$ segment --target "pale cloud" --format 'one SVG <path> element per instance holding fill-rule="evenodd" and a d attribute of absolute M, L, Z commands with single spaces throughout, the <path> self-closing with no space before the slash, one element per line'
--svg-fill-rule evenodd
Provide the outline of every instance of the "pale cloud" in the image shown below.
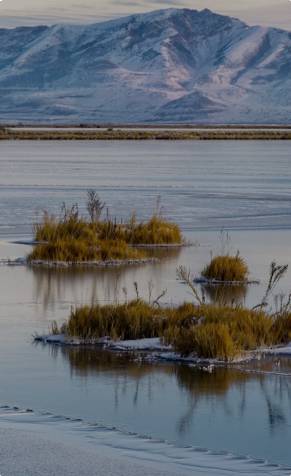
<path fill-rule="evenodd" d="M 197 9 L 209 8 L 217 12 L 238 17 L 251 24 L 259 24 L 276 26 L 291 30 L 291 4 L 289 0 L 165 0 L 86 0 L 82 1 L 74 0 L 3 0 L 0 5 L 0 26 L 28 25 L 35 24 L 50 24 L 60 22 L 73 22 L 77 23 L 101 21 L 126 15 L 162 8 L 175 7 L 179 8 L 183 7 Z"/>

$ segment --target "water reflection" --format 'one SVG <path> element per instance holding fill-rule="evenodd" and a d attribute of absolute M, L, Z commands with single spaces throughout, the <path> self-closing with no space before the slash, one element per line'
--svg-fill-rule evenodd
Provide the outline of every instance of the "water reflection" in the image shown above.
<path fill-rule="evenodd" d="M 131 354 L 124 353 L 120 354 L 101 350 L 97 351 L 88 349 L 52 346 L 50 349 L 51 355 L 56 359 L 61 352 L 62 357 L 69 362 L 71 375 L 85 378 L 93 376 L 98 376 L 106 374 L 114 379 L 114 395 L 115 407 L 118 408 L 120 398 L 124 397 L 131 398 L 132 403 L 135 407 L 138 403 L 140 392 L 146 391 L 148 400 L 151 401 L 154 395 L 154 390 L 159 391 L 157 385 L 159 383 L 159 374 L 171 375 L 173 371 L 172 366 L 157 366 L 155 369 L 152 364 L 141 362 L 138 364 L 135 357 Z"/>
<path fill-rule="evenodd" d="M 84 286 L 86 291 L 86 298 L 88 303 L 93 303 L 99 300 L 106 301 L 116 301 L 120 291 L 120 277 L 123 270 L 115 268 L 105 270 L 89 269 L 58 269 L 30 268 L 30 272 L 33 274 L 34 298 L 40 300 L 45 310 L 49 307 L 57 307 L 59 303 L 63 301 L 69 290 L 70 296 L 75 297 L 75 304 L 82 299 L 82 293 Z M 105 290 L 100 296 L 100 290 Z"/>
<path fill-rule="evenodd" d="M 230 408 L 228 404 L 228 400 L 225 398 L 228 392 L 234 387 L 238 390 L 241 397 L 236 403 L 241 415 L 245 412 L 245 384 L 251 377 L 246 373 L 230 368 L 217 368 L 211 373 L 205 372 L 198 369 L 190 369 L 184 366 L 179 366 L 175 368 L 175 373 L 179 387 L 187 391 L 188 397 L 188 407 L 177 423 L 177 428 L 180 433 L 184 433 L 189 429 L 195 418 L 195 413 L 198 409 L 199 404 L 203 402 L 208 401 L 211 405 L 213 397 L 223 405 L 226 414 L 230 414 Z"/>
<path fill-rule="evenodd" d="M 155 288 L 153 291 L 158 293 L 162 290 L 162 286 L 161 282 L 167 272 L 164 267 L 170 266 L 172 269 L 173 278 L 175 278 L 175 267 L 181 252 L 181 248 L 171 248 L 169 249 L 157 249 L 153 251 L 154 256 L 158 257 L 161 261 L 156 263 L 131 267 L 125 266 L 113 268 L 62 268 L 58 269 L 48 268 L 28 268 L 33 278 L 33 296 L 35 300 L 42 302 L 45 311 L 50 307 L 54 308 L 68 296 L 68 300 L 73 301 L 72 304 L 101 302 L 115 302 L 124 298 L 125 288 L 129 299 L 134 297 L 134 289 L 133 284 L 136 280 L 139 286 L 141 295 L 148 299 L 148 294 L 149 282 L 152 282 Z"/>
<path fill-rule="evenodd" d="M 56 358 L 61 356 L 69 364 L 72 378 L 76 376 L 85 379 L 94 377 L 109 377 L 113 382 L 115 406 L 118 408 L 121 398 L 131 399 L 133 405 L 137 406 L 140 398 L 148 397 L 149 402 L 159 397 L 163 384 L 163 379 L 174 379 L 181 393 L 185 395 L 187 403 L 182 415 L 177 412 L 176 428 L 178 433 L 182 434 L 190 432 L 201 409 L 207 407 L 210 412 L 216 411 L 219 405 L 226 416 L 238 415 L 241 420 L 246 412 L 252 407 L 254 394 L 259 395 L 261 401 L 265 402 L 265 416 L 270 432 L 274 433 L 279 427 L 289 427 L 289 412 L 291 404 L 291 365 L 290 360 L 282 358 L 272 359 L 265 357 L 259 362 L 230 368 L 220 367 L 209 373 L 198 368 L 175 364 L 155 364 L 144 362 L 137 362 L 134 356 L 82 348 L 58 347 L 50 347 L 51 354 Z M 280 367 L 282 371 L 275 371 Z"/>
<path fill-rule="evenodd" d="M 253 362 L 251 369 L 247 369 L 247 364 L 242 365 L 242 368 L 246 368 L 248 372 L 259 373 L 260 376 L 259 381 L 262 395 L 266 404 L 269 427 L 273 433 L 277 427 L 288 425 L 287 416 L 280 402 L 285 399 L 289 402 L 289 406 L 291 406 L 291 358 L 282 356 L 277 357 L 265 356 L 260 360 Z M 268 376 L 272 376 L 273 385 L 270 388 Z"/>
<path fill-rule="evenodd" d="M 208 375 L 204 372 L 200 372 L 194 377 L 185 371 L 184 367 L 179 367 L 177 373 L 178 384 L 189 391 L 189 407 L 178 423 L 178 428 L 179 432 L 185 432 L 190 424 L 195 418 L 195 412 L 200 401 L 215 396 L 216 400 L 219 398 L 224 408 L 226 414 L 231 415 L 233 411 L 233 407 L 229 404 L 229 400 L 225 397 L 231 388 L 235 387 L 239 396 L 236 402 L 237 408 L 241 417 L 243 417 L 246 410 L 247 404 L 251 405 L 252 395 L 246 392 L 247 384 L 252 381 L 259 385 L 260 392 L 266 404 L 266 416 L 270 431 L 274 433 L 279 427 L 288 425 L 288 412 L 285 405 L 285 396 L 291 405 L 291 381 L 278 375 L 268 376 L 264 374 L 247 373 L 232 369 L 218 369 L 212 375 Z"/>
<path fill-rule="evenodd" d="M 244 305 L 245 303 L 248 291 L 248 286 L 243 284 L 241 285 L 205 285 L 201 286 L 203 292 L 207 300 L 214 304 L 225 305 L 225 306 Z"/>
<path fill-rule="evenodd" d="M 166 301 L 171 301 L 174 295 L 181 295 L 181 300 L 188 300 L 193 298 L 189 294 L 186 286 L 178 286 L 175 281 L 175 268 L 171 269 L 171 273 L 160 263 L 147 265 L 143 267 L 139 266 L 133 268 L 125 267 L 102 269 L 83 268 L 71 269 L 28 268 L 33 277 L 33 299 L 42 303 L 43 309 L 57 308 L 60 302 L 67 300 L 76 305 L 80 303 L 87 304 L 96 303 L 117 302 L 125 298 L 130 299 L 135 297 L 133 282 L 137 281 L 141 297 L 148 299 L 150 294 L 159 294 L 167 286 L 166 280 L 171 278 L 173 289 L 168 289 L 166 296 Z M 206 296 L 206 300 L 216 304 L 225 305 L 245 305 L 249 287 L 243 286 L 202 286 L 202 293 Z"/>

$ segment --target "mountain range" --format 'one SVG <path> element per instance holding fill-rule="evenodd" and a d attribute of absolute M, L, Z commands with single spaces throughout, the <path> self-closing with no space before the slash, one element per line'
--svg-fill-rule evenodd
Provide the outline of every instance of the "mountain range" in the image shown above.
<path fill-rule="evenodd" d="M 291 116 L 291 33 L 280 29 L 248 25 L 237 19 L 213 13 L 209 10 L 167 9 L 89 25 L 61 25 L 0 29 L 0 122 L 12 121 L 70 123 L 139 123 L 289 123 Z"/>

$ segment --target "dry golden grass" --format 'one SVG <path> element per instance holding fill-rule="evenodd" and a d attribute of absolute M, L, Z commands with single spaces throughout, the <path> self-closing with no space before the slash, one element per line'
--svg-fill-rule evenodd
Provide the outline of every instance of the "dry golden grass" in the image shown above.
<path fill-rule="evenodd" d="M 231 256 L 227 255 L 223 256 L 218 256 L 214 257 L 208 265 L 204 268 L 202 272 L 202 276 L 209 280 L 215 280 L 223 282 L 246 282 L 248 277 L 248 267 L 245 261 L 242 257 L 237 254 L 236 256 Z"/>
<path fill-rule="evenodd" d="M 136 245 L 147 244 L 163 245 L 172 244 L 180 244 L 184 241 L 179 226 L 173 223 L 167 221 L 161 217 L 154 214 L 147 222 L 141 223 L 134 223 L 130 222 L 128 232 L 129 232 L 127 240 L 128 242 Z"/>
<path fill-rule="evenodd" d="M 156 213 L 146 222 L 137 222 L 134 213 L 128 223 L 119 223 L 115 220 L 108 219 L 103 221 L 90 221 L 80 216 L 76 205 L 69 210 L 64 207 L 60 218 L 44 213 L 42 222 L 34 226 L 34 238 L 37 243 L 29 257 L 30 261 L 36 260 L 51 261 L 80 262 L 94 261 L 143 259 L 146 255 L 143 251 L 133 247 L 137 245 L 162 245 L 183 244 L 182 233 L 177 225 L 169 222 Z"/>
<path fill-rule="evenodd" d="M 212 358 L 219 358 L 223 360 L 230 360 L 235 356 L 249 350 L 254 350 L 259 347 L 273 344 L 275 339 L 273 330 L 274 322 L 272 317 L 263 311 L 251 310 L 246 308 L 211 305 L 195 306 L 192 310 L 192 320 L 185 321 L 184 316 L 180 317 L 179 313 L 170 318 L 168 327 L 165 333 L 165 340 L 176 348 L 181 354 L 186 356 L 194 352 L 198 353 L 199 357 Z"/>
<path fill-rule="evenodd" d="M 136 300 L 127 304 L 109 305 L 101 306 L 97 305 L 90 307 L 86 306 L 72 311 L 70 318 L 67 325 L 67 333 L 71 336 L 77 336 L 86 339 L 99 338 L 108 336 L 114 339 L 122 339 L 120 340 L 147 338 L 154 337 L 160 334 L 162 326 L 162 317 L 159 308 L 156 308 L 140 300 Z"/>
<path fill-rule="evenodd" d="M 44 130 L 46 131 L 24 129 L 20 130 L 6 128 L 0 131 L 0 140 L 119 140 L 165 140 L 169 141 L 174 140 L 264 140 L 291 140 L 291 131 L 269 130 L 239 130 L 223 129 L 216 131 L 210 129 L 198 130 L 169 130 L 165 131 L 157 129 L 155 130 L 143 130 L 139 131 L 127 129 L 110 128 L 106 130 L 94 131 L 96 130 L 83 130 L 73 131 L 68 128 L 67 130 Z"/>
<path fill-rule="evenodd" d="M 55 240 L 46 244 L 37 244 L 29 256 L 29 261 L 41 261 L 64 262 L 73 263 L 102 261 L 113 260 L 133 260 L 144 259 L 145 255 L 142 250 L 137 250 L 128 246 L 125 242 L 114 240 L 113 241 L 95 240 L 90 241 L 86 240 L 72 238 L 72 239 Z"/>
<path fill-rule="evenodd" d="M 148 338 L 153 337 L 160 337 L 166 344 L 170 344 L 177 352 L 183 356 L 195 355 L 201 358 L 214 358 L 226 361 L 230 361 L 248 351 L 255 350 L 262 347 L 288 342 L 291 337 L 291 313 L 277 316 L 271 315 L 262 310 L 252 310 L 240 307 L 217 306 L 208 304 L 197 306 L 191 303 L 185 303 L 177 308 L 171 307 L 161 307 L 146 302 L 140 299 L 123 304 L 99 305 L 81 307 L 73 310 L 64 330 L 68 335 L 84 339 L 94 339 L 104 337 L 109 337 L 115 340 Z"/>
<path fill-rule="evenodd" d="M 273 327 L 274 339 L 277 343 L 287 344 L 291 342 L 291 313 L 290 311 L 286 312 L 285 311 L 283 312 L 278 314 L 275 318 Z"/>

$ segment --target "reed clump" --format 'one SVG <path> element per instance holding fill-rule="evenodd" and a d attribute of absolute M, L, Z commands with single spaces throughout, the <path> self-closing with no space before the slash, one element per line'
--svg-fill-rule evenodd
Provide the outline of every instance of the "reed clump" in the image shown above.
<path fill-rule="evenodd" d="M 260 347 L 274 344 L 275 339 L 273 331 L 274 322 L 272 316 L 261 310 L 252 310 L 241 307 L 231 307 L 206 304 L 202 305 L 194 306 L 193 310 L 192 319 L 185 321 L 184 317 L 180 318 L 179 313 L 175 315 L 169 320 L 169 324 L 164 337 L 166 342 L 174 346 L 175 349 L 185 357 L 195 352 L 199 357 L 208 358 L 217 358 L 228 361 L 248 351 L 254 350 Z"/>
<path fill-rule="evenodd" d="M 273 328 L 274 338 L 277 343 L 283 344 L 287 344 L 291 342 L 291 313 L 290 311 L 284 312 L 278 314 L 275 318 Z"/>
<path fill-rule="evenodd" d="M 291 339 L 291 293 L 286 297 L 282 296 L 276 305 L 276 312 L 272 312 L 269 304 L 269 300 L 276 286 L 287 273 L 288 265 L 282 265 L 272 262 L 266 289 L 260 302 L 254 307 L 250 309 L 241 305 L 227 305 L 222 302 L 214 303 L 206 302 L 205 297 L 196 286 L 189 270 L 182 266 L 177 269 L 177 277 L 188 286 L 194 298 L 194 302 L 186 302 L 178 307 L 172 306 L 160 306 L 160 300 L 166 295 L 166 289 L 156 298 L 152 299 L 153 283 L 149 282 L 149 297 L 148 302 L 140 298 L 137 282 L 133 283 L 137 299 L 127 302 L 127 291 L 124 287 L 126 302 L 122 304 L 118 303 L 103 306 L 98 304 L 80 307 L 72 311 L 68 321 L 59 330 L 55 324 L 52 332 L 59 333 L 89 341 L 106 337 L 115 340 L 129 340 L 156 337 L 166 344 L 171 346 L 178 354 L 184 357 L 189 356 L 208 359 L 218 359 L 227 362 L 244 355 L 247 351 L 255 351 L 262 348 L 289 343 Z"/>
<path fill-rule="evenodd" d="M 128 235 L 127 241 L 136 245 L 149 244 L 163 245 L 174 244 L 182 244 L 183 238 L 179 226 L 174 223 L 167 221 L 160 216 L 155 213 L 147 222 L 141 223 L 136 223 L 136 220 L 131 219 L 130 224 L 127 231 Z"/>
<path fill-rule="evenodd" d="M 227 255 L 217 256 L 213 257 L 209 264 L 204 268 L 202 272 L 202 276 L 208 280 L 213 280 L 223 282 L 246 282 L 248 277 L 249 272 L 248 267 L 244 259 L 238 254 L 234 256 Z"/>
<path fill-rule="evenodd" d="M 119 223 L 112 220 L 100 221 L 96 226 L 97 232 L 101 240 L 121 240 L 132 246 L 145 245 L 151 246 L 164 245 L 179 245 L 183 244 L 183 238 L 179 226 L 166 220 L 160 216 L 154 214 L 148 221 L 142 222 L 138 222 L 134 213 L 133 213 L 128 223 Z"/>
<path fill-rule="evenodd" d="M 67 331 L 68 335 L 85 339 L 93 339 L 107 337 L 118 340 L 127 340 L 156 337 L 160 335 L 163 324 L 163 313 L 161 313 L 159 308 L 153 306 L 141 300 L 137 299 L 126 304 L 117 304 L 88 306 L 82 307 L 72 311 L 67 326 Z"/>
<path fill-rule="evenodd" d="M 221 306 L 208 304 L 198 305 L 191 303 L 185 303 L 178 307 L 161 307 L 138 298 L 127 303 L 119 304 L 83 306 L 72 311 L 68 321 L 62 330 L 69 336 L 88 340 L 108 337 L 114 340 L 127 340 L 158 337 L 166 344 L 171 345 L 175 351 L 183 357 L 194 356 L 201 358 L 231 361 L 249 351 L 268 346 L 277 345 L 288 342 L 291 338 L 291 313 L 284 315 L 272 315 L 261 309 L 251 309 L 240 307 Z"/>
<path fill-rule="evenodd" d="M 116 260 L 132 260 L 144 259 L 147 255 L 140 249 L 136 249 L 138 245 L 156 246 L 163 245 L 183 245 L 183 239 L 180 229 L 176 224 L 169 222 L 162 217 L 160 213 L 155 211 L 150 219 L 144 222 L 138 222 L 134 213 L 127 223 L 120 222 L 107 216 L 104 220 L 100 218 L 105 205 L 94 191 L 88 191 L 88 200 L 87 207 L 89 218 L 81 217 L 77 204 L 69 209 L 63 205 L 59 218 L 44 211 L 42 221 L 34 226 L 34 238 L 37 243 L 29 257 L 29 261 L 39 260 L 48 261 L 81 262 Z"/>
<path fill-rule="evenodd" d="M 36 245 L 28 258 L 29 261 L 41 261 L 64 262 L 73 263 L 106 261 L 113 260 L 119 261 L 128 260 L 135 260 L 144 259 L 145 255 L 142 251 L 131 248 L 123 241 L 116 241 L 110 240 L 106 241 L 97 239 L 91 240 L 68 238 L 70 239 L 60 239 L 43 244 Z"/>

